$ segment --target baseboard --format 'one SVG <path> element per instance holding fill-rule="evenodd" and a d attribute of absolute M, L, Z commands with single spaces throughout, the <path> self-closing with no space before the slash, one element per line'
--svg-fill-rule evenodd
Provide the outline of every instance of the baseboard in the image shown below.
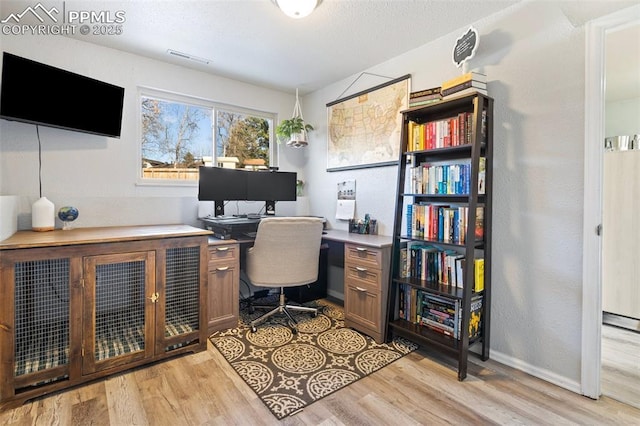
<path fill-rule="evenodd" d="M 490 350 L 490 358 L 495 361 L 524 372 L 545 381 L 578 394 L 582 394 L 580 383 L 557 374 L 548 370 L 537 367 L 515 358 L 504 354 L 493 349 Z"/>

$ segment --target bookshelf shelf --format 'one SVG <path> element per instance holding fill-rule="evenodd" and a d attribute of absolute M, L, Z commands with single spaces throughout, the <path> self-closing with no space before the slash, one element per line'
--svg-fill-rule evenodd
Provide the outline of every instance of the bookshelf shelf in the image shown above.
<path fill-rule="evenodd" d="M 454 299 L 463 299 L 463 294 L 462 289 L 459 288 L 441 284 L 439 282 L 432 280 L 424 280 L 410 277 L 396 278 L 395 280 L 397 284 L 406 284 L 424 291 Z"/>
<path fill-rule="evenodd" d="M 388 315 L 388 336 L 398 335 L 441 350 L 457 358 L 458 380 L 466 378 L 468 355 L 474 353 L 484 360 L 489 359 L 491 288 L 491 229 L 493 138 L 493 99 L 480 92 L 402 111 L 403 120 L 392 250 L 392 270 L 389 284 Z"/>
<path fill-rule="evenodd" d="M 457 340 L 440 334 L 427 327 L 411 323 L 405 320 L 395 320 L 389 324 L 391 329 L 395 331 L 398 335 L 403 335 L 408 338 L 414 338 L 417 334 L 433 343 L 446 351 L 457 352 L 460 348 L 460 342 Z"/>

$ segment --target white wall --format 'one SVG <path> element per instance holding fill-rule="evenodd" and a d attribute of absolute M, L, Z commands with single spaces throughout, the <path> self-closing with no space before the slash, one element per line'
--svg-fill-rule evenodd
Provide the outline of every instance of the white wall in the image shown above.
<path fill-rule="evenodd" d="M 585 27 L 589 7 L 582 1 L 578 15 L 566 16 L 564 6 L 554 2 L 525 2 L 473 25 L 480 34 L 479 48 L 468 69 L 480 69 L 488 75 L 488 92 L 495 99 L 493 243 L 492 273 L 493 285 L 491 336 L 491 357 L 580 393 L 581 358 L 583 186 Z M 391 234 L 392 227 L 397 167 L 386 167 L 327 173 L 326 168 L 326 103 L 383 82 L 364 75 L 347 94 L 342 92 L 357 78 L 358 74 L 304 97 L 305 119 L 317 126 L 311 137 L 306 170 L 312 213 L 328 217 L 333 227 L 346 229 L 346 225 L 335 220 L 335 190 L 337 182 L 350 178 L 357 181 L 357 217 L 369 213 L 380 220 L 381 234 Z M 451 52 L 457 37 L 465 33 L 463 29 L 365 71 L 394 78 L 411 73 L 413 90 L 429 88 L 460 73 L 451 60 Z M 609 13 L 616 9 L 603 10 L 602 3 L 593 2 L 599 9 L 595 15 Z"/>
<path fill-rule="evenodd" d="M 640 98 L 633 98 L 607 103 L 605 107 L 605 133 L 606 137 L 610 137 L 622 135 L 632 136 L 636 134 L 640 134 Z"/>
<path fill-rule="evenodd" d="M 80 214 L 75 227 L 176 223 L 198 225 L 197 184 L 186 187 L 137 185 L 136 180 L 139 173 L 137 131 L 137 86 L 147 86 L 268 112 L 275 112 L 281 117 L 288 117 L 296 96 L 251 85 L 60 36 L 8 36 L 2 35 L 2 50 L 124 87 L 125 93 L 122 133 L 120 140 L 39 126 L 39 131 L 42 144 L 42 191 L 58 208 L 64 205 L 73 205 L 79 209 Z M 19 195 L 18 229 L 28 229 L 31 225 L 30 205 L 39 197 L 38 172 L 38 142 L 35 125 L 0 120 L 0 195 Z M 281 145 L 279 158 L 281 170 L 298 171 L 300 152 Z M 295 202 L 278 203 L 278 213 L 294 213 Z M 97 108 L 99 100 L 86 99 L 87 108 Z M 256 205 L 245 205 L 241 210 L 256 211 Z M 235 213 L 235 202 L 229 208 Z"/>

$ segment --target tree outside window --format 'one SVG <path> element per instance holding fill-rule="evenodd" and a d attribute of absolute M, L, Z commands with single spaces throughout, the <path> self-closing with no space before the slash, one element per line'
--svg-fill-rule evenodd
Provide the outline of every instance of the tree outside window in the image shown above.
<path fill-rule="evenodd" d="M 271 165 L 270 146 L 273 118 L 265 114 L 247 112 L 218 107 L 214 104 L 204 106 L 202 101 L 192 103 L 149 95 L 141 95 L 141 141 L 142 179 L 190 181 L 198 181 L 198 166 L 224 165 L 225 167 L 254 168 L 256 164 Z"/>

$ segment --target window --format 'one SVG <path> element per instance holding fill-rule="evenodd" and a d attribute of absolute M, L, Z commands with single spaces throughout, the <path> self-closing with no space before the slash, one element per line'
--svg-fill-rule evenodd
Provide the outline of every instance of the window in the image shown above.
<path fill-rule="evenodd" d="M 201 99 L 147 89 L 140 91 L 140 131 L 141 177 L 144 182 L 198 182 L 198 167 L 203 165 L 236 168 L 265 168 L 277 164 L 275 156 L 277 150 L 270 143 L 274 139 L 273 132 L 275 114 L 271 114 L 218 104 Z"/>

